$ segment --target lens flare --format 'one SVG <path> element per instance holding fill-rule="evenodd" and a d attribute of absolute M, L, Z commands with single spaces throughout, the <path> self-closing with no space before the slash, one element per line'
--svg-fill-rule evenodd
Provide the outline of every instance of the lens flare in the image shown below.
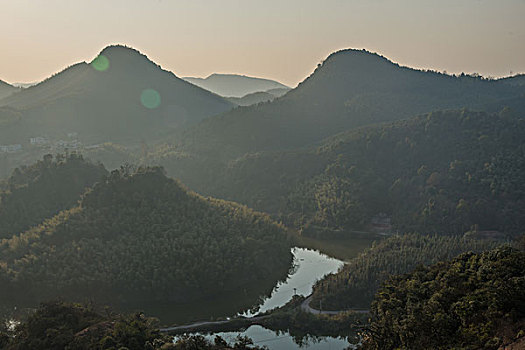
<path fill-rule="evenodd" d="M 152 109 L 156 108 L 160 105 L 161 101 L 161 97 L 159 93 L 155 90 L 150 88 L 143 90 L 140 97 L 142 105 L 148 109 Z"/>
<path fill-rule="evenodd" d="M 98 55 L 91 63 L 92 66 L 95 70 L 100 71 L 106 71 L 109 67 L 109 60 L 106 56 L 102 55 Z"/>

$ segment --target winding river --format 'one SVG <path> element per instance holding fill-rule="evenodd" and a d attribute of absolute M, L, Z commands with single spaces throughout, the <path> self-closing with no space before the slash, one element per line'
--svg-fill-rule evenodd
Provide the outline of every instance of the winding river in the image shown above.
<path fill-rule="evenodd" d="M 291 300 L 294 293 L 305 296 L 309 295 L 312 291 L 312 288 L 316 281 L 328 274 L 337 272 L 344 263 L 339 260 L 315 251 L 297 247 L 292 249 L 295 267 L 294 272 L 288 277 L 286 281 L 277 285 L 274 289 L 270 297 L 264 300 L 259 307 L 258 312 L 253 312 L 247 311 L 240 314 L 247 317 L 255 316 L 260 312 L 264 312 L 284 305 Z"/>
<path fill-rule="evenodd" d="M 243 316 L 250 317 L 255 316 L 259 313 L 278 307 L 285 305 L 293 297 L 294 293 L 306 296 L 312 292 L 312 287 L 316 281 L 320 279 L 327 274 L 336 272 L 344 263 L 338 259 L 332 258 L 317 251 L 297 247 L 292 249 L 294 259 L 295 269 L 289 276 L 286 281 L 278 284 L 271 293 L 271 296 L 261 301 L 257 311 L 246 311 L 239 314 Z M 294 338 L 287 332 L 282 332 L 278 333 L 260 326 L 254 325 L 243 331 L 235 332 L 222 332 L 211 334 L 205 336 L 211 339 L 218 335 L 229 341 L 234 341 L 237 336 L 247 336 L 253 340 L 256 345 L 265 346 L 272 350 L 315 349 L 344 349 L 353 347 L 345 338 L 321 337 L 304 339 L 298 344 Z"/>

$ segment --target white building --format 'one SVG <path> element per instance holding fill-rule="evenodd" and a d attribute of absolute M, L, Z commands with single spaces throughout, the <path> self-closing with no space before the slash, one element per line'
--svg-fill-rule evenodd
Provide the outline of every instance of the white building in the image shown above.
<path fill-rule="evenodd" d="M 82 144 L 78 140 L 74 140 L 68 141 L 60 140 L 55 143 L 55 147 L 62 148 L 75 149 L 79 148 Z"/>
<path fill-rule="evenodd" d="M 11 145 L 0 145 L 0 152 L 7 153 L 12 153 L 20 151 L 22 149 L 22 145 L 20 144 L 13 144 Z"/>
<path fill-rule="evenodd" d="M 44 145 L 48 143 L 48 140 L 46 138 L 42 137 L 33 137 L 35 138 L 30 138 L 30 144 L 33 145 Z"/>

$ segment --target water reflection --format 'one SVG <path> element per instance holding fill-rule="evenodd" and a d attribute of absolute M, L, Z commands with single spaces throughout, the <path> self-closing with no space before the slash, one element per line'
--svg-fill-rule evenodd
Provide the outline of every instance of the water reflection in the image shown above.
<path fill-rule="evenodd" d="M 323 337 L 314 337 L 304 338 L 300 341 L 296 341 L 288 332 L 275 332 L 258 325 L 250 326 L 247 330 L 240 332 L 222 332 L 204 336 L 211 340 L 213 340 L 216 335 L 220 336 L 229 343 L 234 343 L 236 336 L 246 336 L 253 340 L 254 344 L 260 346 L 265 346 L 272 350 L 287 350 L 302 349 L 323 350 L 328 349 L 332 350 L 339 349 L 356 349 L 356 346 L 348 342 L 345 338 Z"/>
<path fill-rule="evenodd" d="M 306 296 L 312 292 L 312 287 L 316 281 L 330 273 L 335 273 L 344 263 L 339 260 L 320 253 L 317 251 L 296 247 L 291 250 L 294 256 L 294 263 L 296 266 L 294 273 L 289 276 L 286 281 L 276 286 L 271 296 L 264 301 L 257 312 L 248 311 L 243 313 L 242 316 L 250 317 L 255 315 L 260 312 L 264 312 L 283 305 L 290 301 L 294 293 Z"/>
<path fill-rule="evenodd" d="M 235 315 L 239 313 L 245 316 L 251 316 L 286 304 L 292 297 L 296 293 L 300 295 L 306 295 L 310 294 L 314 283 L 327 274 L 335 272 L 342 266 L 343 262 L 313 250 L 301 248 L 293 248 L 292 252 L 294 256 L 295 269 L 288 277 L 286 281 L 275 286 L 272 281 L 260 281 L 260 284 L 235 292 L 230 292 L 200 301 L 190 303 L 153 305 L 149 303 L 144 305 L 143 311 L 160 319 L 163 325 L 184 324 L 196 321 L 211 320 Z M 262 297 L 259 303 L 255 302 L 258 296 Z"/>

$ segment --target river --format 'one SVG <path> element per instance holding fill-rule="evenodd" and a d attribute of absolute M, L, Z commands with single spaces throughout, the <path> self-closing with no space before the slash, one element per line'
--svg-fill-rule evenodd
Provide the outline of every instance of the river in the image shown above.
<path fill-rule="evenodd" d="M 257 311 L 246 311 L 238 314 L 248 317 L 257 315 L 259 312 L 263 312 L 283 305 L 290 301 L 294 293 L 306 296 L 312 292 L 312 287 L 316 281 L 320 279 L 327 274 L 336 272 L 344 263 L 339 260 L 320 253 L 316 251 L 297 247 L 292 249 L 294 260 L 295 268 L 286 281 L 278 284 L 274 289 L 269 297 L 261 301 Z M 289 333 L 285 332 L 278 333 L 260 326 L 252 326 L 245 330 L 237 332 L 222 332 L 206 335 L 209 339 L 213 339 L 217 334 L 228 341 L 233 341 L 238 335 L 247 336 L 253 340 L 256 345 L 265 346 L 272 350 L 315 349 L 345 349 L 353 346 L 344 338 L 322 337 L 302 339 L 299 345 Z"/>
<path fill-rule="evenodd" d="M 258 312 L 247 311 L 240 314 L 247 317 L 255 316 L 260 312 L 264 312 L 284 305 L 290 301 L 295 292 L 299 295 L 307 296 L 312 292 L 312 288 L 316 281 L 328 274 L 337 272 L 344 263 L 339 260 L 320 253 L 318 251 L 295 247 L 291 250 L 294 256 L 294 262 L 295 268 L 293 273 L 288 277 L 286 281 L 278 284 L 274 289 L 270 297 L 266 299 L 260 304 Z"/>
<path fill-rule="evenodd" d="M 234 343 L 237 336 L 246 336 L 253 340 L 254 345 L 261 346 L 265 346 L 270 350 L 300 350 L 304 349 L 319 350 L 332 350 L 355 349 L 356 345 L 352 344 L 342 337 L 337 338 L 331 337 L 319 337 L 315 338 L 311 337 L 300 341 L 296 340 L 287 332 L 275 332 L 258 325 L 254 325 L 244 331 L 236 332 L 221 332 L 204 336 L 212 341 L 215 336 L 219 336 L 226 340 L 230 344 Z"/>

